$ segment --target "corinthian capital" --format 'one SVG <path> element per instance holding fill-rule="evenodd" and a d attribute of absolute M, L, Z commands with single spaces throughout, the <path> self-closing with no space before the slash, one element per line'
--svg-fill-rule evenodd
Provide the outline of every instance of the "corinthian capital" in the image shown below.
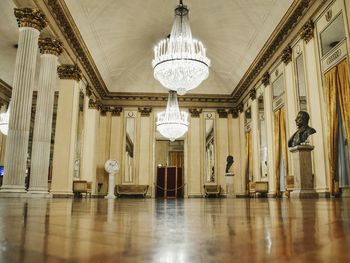
<path fill-rule="evenodd" d="M 57 70 L 60 79 L 74 79 L 78 81 L 81 79 L 81 71 L 77 65 L 68 64 L 64 64 L 60 66 L 59 66 Z"/>
<path fill-rule="evenodd" d="M 62 53 L 62 43 L 60 40 L 53 38 L 40 38 L 39 41 L 39 48 L 41 53 L 44 54 L 52 54 L 58 56 Z"/>
<path fill-rule="evenodd" d="M 44 28 L 46 27 L 47 23 L 46 17 L 39 9 L 31 8 L 15 8 L 14 10 L 14 14 L 17 20 L 19 28 L 20 27 L 31 27 L 36 29 L 40 31 Z"/>

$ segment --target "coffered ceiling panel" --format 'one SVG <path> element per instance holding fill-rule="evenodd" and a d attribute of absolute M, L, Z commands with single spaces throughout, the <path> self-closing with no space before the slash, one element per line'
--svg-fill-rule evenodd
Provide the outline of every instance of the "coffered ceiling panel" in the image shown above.
<path fill-rule="evenodd" d="M 154 79 L 151 63 L 153 56 L 153 47 L 170 33 L 174 15 L 174 8 L 179 2 L 174 0 L 65 0 L 69 10 L 110 92 L 139 92 L 162 93 L 167 91 L 159 82 Z M 288 0 L 186 0 L 183 2 L 190 8 L 190 22 L 193 36 L 201 40 L 207 49 L 207 55 L 211 60 L 210 77 L 190 93 L 201 94 L 231 94 L 234 89 L 293 1 Z"/>

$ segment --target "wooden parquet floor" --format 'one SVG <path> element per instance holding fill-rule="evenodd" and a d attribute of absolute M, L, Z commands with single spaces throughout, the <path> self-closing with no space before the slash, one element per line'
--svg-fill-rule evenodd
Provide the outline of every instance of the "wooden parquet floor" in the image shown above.
<path fill-rule="evenodd" d="M 0 198 L 0 263 L 33 262 L 154 262 L 180 263 L 199 262 L 203 263 L 210 262 L 298 262 L 325 263 L 350 262 L 350 199 L 314 199 L 296 200 L 284 199 L 280 200 L 270 199 L 191 199 L 169 200 L 143 199 L 119 199 L 115 200 L 95 199 L 28 199 Z"/>

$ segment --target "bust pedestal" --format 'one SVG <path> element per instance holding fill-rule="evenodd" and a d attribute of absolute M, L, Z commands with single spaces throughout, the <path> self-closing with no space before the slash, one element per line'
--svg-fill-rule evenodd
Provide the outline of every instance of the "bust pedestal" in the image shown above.
<path fill-rule="evenodd" d="M 225 173 L 226 189 L 226 195 L 228 196 L 230 196 L 228 195 L 233 196 L 234 190 L 233 182 L 234 174 L 235 173 Z"/>
<path fill-rule="evenodd" d="M 113 173 L 109 173 L 108 191 L 108 195 L 104 197 L 107 199 L 115 199 L 116 197 L 114 193 L 115 181 L 115 177 L 116 173 L 114 172 L 115 173 L 111 172 Z"/>
<path fill-rule="evenodd" d="M 294 190 L 292 191 L 290 196 L 294 198 L 306 198 L 319 197 L 313 186 L 312 165 L 311 152 L 315 147 L 311 145 L 299 145 L 294 147 L 290 148 L 290 152 L 292 153 L 294 164 Z"/>

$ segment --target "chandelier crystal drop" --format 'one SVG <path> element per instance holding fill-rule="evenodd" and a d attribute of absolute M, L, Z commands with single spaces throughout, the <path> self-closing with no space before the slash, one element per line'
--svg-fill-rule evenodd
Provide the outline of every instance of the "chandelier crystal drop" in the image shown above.
<path fill-rule="evenodd" d="M 187 91 L 197 88 L 209 75 L 210 58 L 209 60 L 206 56 L 206 50 L 201 41 L 192 38 L 188 15 L 189 9 L 180 0 L 180 4 L 175 8 L 175 17 L 170 36 L 166 39 L 161 40 L 154 49 L 154 58 L 152 62 L 152 65 L 154 69 L 154 77 L 165 87 L 171 90 L 177 91 L 178 95 L 184 95 Z"/>
<path fill-rule="evenodd" d="M 157 129 L 163 136 L 167 138 L 171 141 L 175 141 L 176 139 L 181 137 L 187 132 L 188 128 L 188 124 L 189 124 L 187 120 L 188 116 L 187 112 L 180 111 L 178 104 L 177 97 L 177 93 L 174 91 L 170 91 L 169 94 L 166 110 L 157 114 L 157 120 L 156 125 Z"/>

